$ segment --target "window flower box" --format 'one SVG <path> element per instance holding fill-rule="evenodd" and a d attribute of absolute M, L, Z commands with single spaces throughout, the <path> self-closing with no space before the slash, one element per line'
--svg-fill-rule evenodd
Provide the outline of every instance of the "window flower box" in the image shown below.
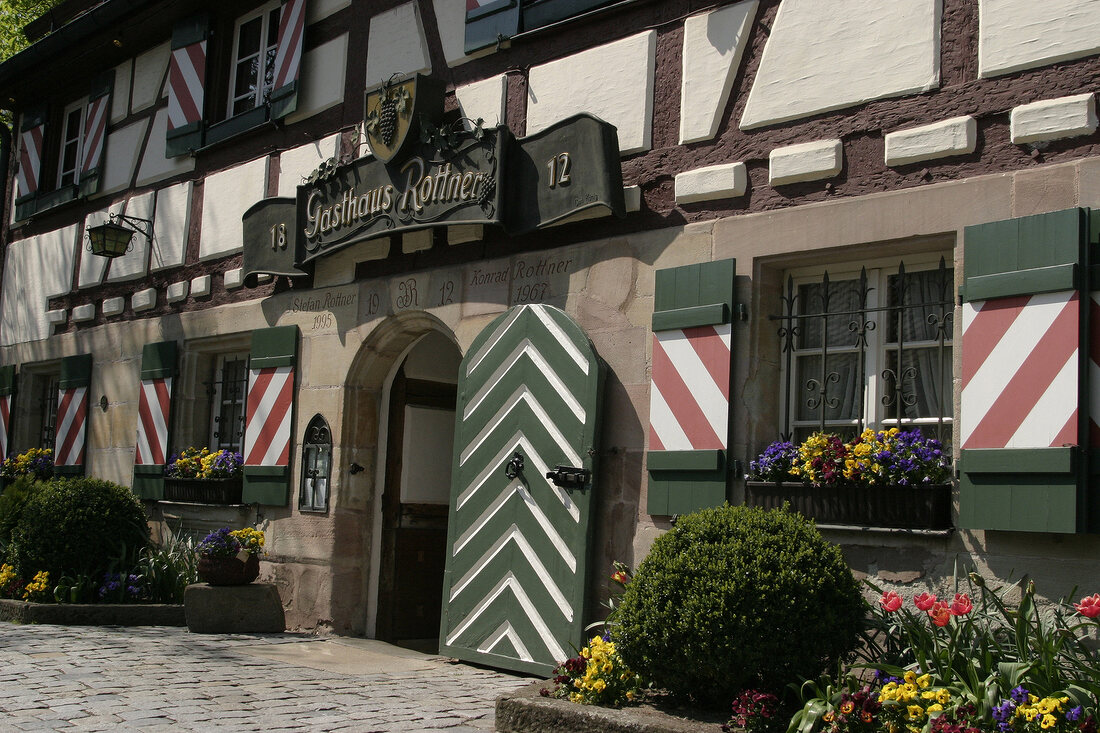
<path fill-rule="evenodd" d="M 792 509 L 821 524 L 829 524 L 894 528 L 943 530 L 951 528 L 951 484 L 891 485 L 844 485 L 818 486 L 794 482 L 747 481 L 745 504 L 769 509 L 780 508 L 787 502 Z"/>
<path fill-rule="evenodd" d="M 212 504 L 240 504 L 242 499 L 242 480 L 240 476 L 223 479 L 208 479 L 165 477 L 164 482 L 164 500 L 171 501 Z"/>

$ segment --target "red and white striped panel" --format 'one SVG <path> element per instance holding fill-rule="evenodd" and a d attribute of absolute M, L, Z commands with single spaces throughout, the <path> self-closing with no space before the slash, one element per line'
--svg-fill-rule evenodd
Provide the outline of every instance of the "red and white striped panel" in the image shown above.
<path fill-rule="evenodd" d="M 0 457 L 6 457 L 8 453 L 10 429 L 10 419 L 12 400 L 11 394 L 0 397 Z"/>
<path fill-rule="evenodd" d="M 304 34 L 306 0 L 287 0 L 282 6 L 278 39 L 273 78 L 273 89 L 277 90 L 298 79 Z"/>
<path fill-rule="evenodd" d="M 204 106 L 204 88 L 207 42 L 204 40 L 173 50 L 170 63 L 169 84 L 168 129 L 173 130 L 201 120 Z"/>
<path fill-rule="evenodd" d="M 84 131 L 83 156 L 80 169 L 81 175 L 98 167 L 101 159 L 105 140 L 110 94 L 105 94 L 89 101 Z"/>
<path fill-rule="evenodd" d="M 36 193 L 39 183 L 39 176 L 43 151 L 44 125 L 39 125 L 22 132 L 20 136 L 20 148 L 19 165 L 17 173 L 18 195 L 23 196 Z"/>
<path fill-rule="evenodd" d="M 58 411 L 55 434 L 55 466 L 76 466 L 83 465 L 84 455 L 87 409 L 87 386 L 59 389 Z"/>
<path fill-rule="evenodd" d="M 728 428 L 731 324 L 654 332 L 650 420 L 650 450 L 702 450 L 726 448 Z"/>
<path fill-rule="evenodd" d="M 135 460 L 135 465 L 163 465 L 166 461 L 169 416 L 172 385 L 172 377 L 142 380 L 139 402 L 139 414 Z"/>
<path fill-rule="evenodd" d="M 1100 292 L 1092 292 L 1090 299 L 1089 365 L 1090 393 L 1089 397 L 1090 407 L 1089 442 L 1091 447 L 1100 447 L 1100 416 Z"/>
<path fill-rule="evenodd" d="M 1076 444 L 1078 440 L 1078 381 L 1079 295 L 1075 290 L 972 302 L 963 305 L 962 384 L 960 425 L 962 449 L 1055 447 Z"/>
<path fill-rule="evenodd" d="M 294 381 L 294 368 L 289 366 L 251 369 L 247 394 L 244 461 L 245 465 L 285 466 L 289 465 L 289 454 Z"/>

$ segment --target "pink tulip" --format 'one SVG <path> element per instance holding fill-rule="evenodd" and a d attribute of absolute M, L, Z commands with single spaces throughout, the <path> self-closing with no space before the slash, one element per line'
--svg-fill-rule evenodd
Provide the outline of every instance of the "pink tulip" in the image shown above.
<path fill-rule="evenodd" d="M 880 604 L 887 613 L 894 613 L 902 607 L 903 603 L 902 597 L 897 593 L 893 591 L 885 591 L 880 601 Z"/>
<path fill-rule="evenodd" d="M 937 601 L 937 597 L 935 594 L 931 594 L 924 592 L 917 596 L 913 600 L 914 604 L 920 611 L 929 611 Z"/>
<path fill-rule="evenodd" d="M 936 601 L 928 612 L 931 619 L 934 624 L 939 627 L 943 627 L 948 624 L 952 615 L 947 603 L 942 601 Z"/>
<path fill-rule="evenodd" d="M 1091 596 L 1083 597 L 1079 603 L 1073 604 L 1076 610 L 1084 616 L 1090 618 L 1094 618 L 1100 615 L 1100 593 L 1095 593 Z"/>
<path fill-rule="evenodd" d="M 950 606 L 951 615 L 960 616 L 969 614 L 972 611 L 973 605 L 967 593 L 960 594 L 956 593 L 953 601 Z"/>

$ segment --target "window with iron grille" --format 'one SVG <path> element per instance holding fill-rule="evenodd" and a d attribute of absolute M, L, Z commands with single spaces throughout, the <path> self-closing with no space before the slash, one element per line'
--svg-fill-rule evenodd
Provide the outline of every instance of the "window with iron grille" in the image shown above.
<path fill-rule="evenodd" d="M 235 452 L 241 452 L 243 441 L 245 422 L 245 402 L 248 378 L 248 353 L 237 353 L 220 355 L 217 359 L 212 391 L 210 439 L 209 444 L 212 450 L 226 449 Z"/>
<path fill-rule="evenodd" d="M 236 24 L 234 38 L 233 63 L 228 115 L 231 117 L 248 111 L 265 104 L 273 88 L 275 60 L 277 55 L 280 11 L 280 4 L 276 1 L 238 19 Z"/>
<path fill-rule="evenodd" d="M 312 418 L 306 429 L 302 452 L 302 471 L 299 504 L 300 509 L 310 511 L 325 511 L 327 506 L 329 482 L 331 473 L 332 451 L 332 440 L 328 424 L 319 413 Z"/>
<path fill-rule="evenodd" d="M 55 446 L 56 424 L 58 409 L 59 385 L 60 380 L 58 375 L 43 375 L 38 383 L 40 387 L 39 398 L 39 410 L 41 427 L 38 447 L 52 450 Z"/>
<path fill-rule="evenodd" d="M 781 436 L 799 442 L 815 431 L 836 432 L 847 438 L 856 436 L 865 428 L 920 427 L 923 433 L 949 445 L 953 418 L 952 373 L 953 271 L 940 256 L 938 263 L 921 260 L 858 268 L 790 272 L 785 280 L 780 312 L 770 317 L 780 324 L 778 330 L 782 354 L 784 410 Z"/>

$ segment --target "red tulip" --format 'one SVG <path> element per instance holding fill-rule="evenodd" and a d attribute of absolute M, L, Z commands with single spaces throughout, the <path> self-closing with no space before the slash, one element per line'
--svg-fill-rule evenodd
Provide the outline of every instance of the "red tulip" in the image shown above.
<path fill-rule="evenodd" d="M 934 624 L 939 627 L 943 627 L 948 624 L 952 615 L 947 603 L 942 601 L 936 601 L 928 612 Z"/>
<path fill-rule="evenodd" d="M 880 604 L 887 613 L 894 613 L 903 606 L 903 598 L 897 593 L 893 591 L 885 591 L 880 601 Z"/>
<path fill-rule="evenodd" d="M 917 596 L 913 600 L 914 604 L 920 611 L 929 611 L 937 601 L 937 597 L 935 594 L 931 594 L 924 592 Z"/>
<path fill-rule="evenodd" d="M 1079 603 L 1073 604 L 1076 610 L 1084 616 L 1090 618 L 1094 618 L 1100 615 L 1100 593 L 1095 593 L 1091 596 L 1083 597 Z"/>
<path fill-rule="evenodd" d="M 617 571 L 611 576 L 611 580 L 620 584 L 625 585 L 628 580 L 626 573 L 622 571 Z"/>
<path fill-rule="evenodd" d="M 972 603 L 967 593 L 960 594 L 956 593 L 953 601 L 950 606 L 951 615 L 960 616 L 968 614 L 972 611 Z"/>

